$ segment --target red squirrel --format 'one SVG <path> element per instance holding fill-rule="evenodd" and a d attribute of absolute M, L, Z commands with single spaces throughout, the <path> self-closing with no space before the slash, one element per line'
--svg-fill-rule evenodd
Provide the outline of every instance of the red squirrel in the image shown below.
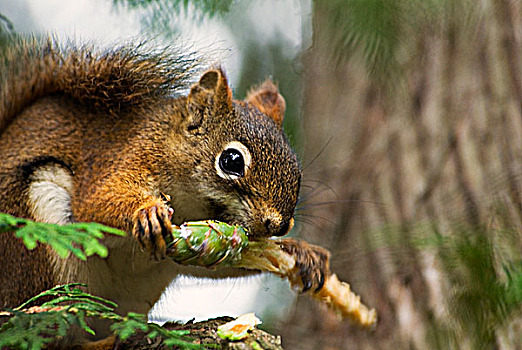
<path fill-rule="evenodd" d="M 72 282 L 86 283 L 88 292 L 115 301 L 121 314 L 130 311 L 146 314 L 169 283 L 180 273 L 215 277 L 238 276 L 246 273 L 239 269 L 219 269 L 214 271 L 178 265 L 166 257 L 165 235 L 169 234 L 172 224 L 201 219 L 213 219 L 244 226 L 253 238 L 285 235 L 293 225 L 294 210 L 298 200 L 301 176 L 300 164 L 282 130 L 285 102 L 274 83 L 268 81 L 250 92 L 244 101 L 234 100 L 226 76 L 220 68 L 203 72 L 186 97 L 177 91 L 187 87 L 196 63 L 192 58 L 168 50 L 148 51 L 142 47 L 125 46 L 103 52 L 88 48 L 62 47 L 52 41 L 21 40 L 7 51 L 0 88 L 0 211 L 37 221 L 64 224 L 74 222 L 97 222 L 129 232 L 127 237 L 107 237 L 104 242 L 110 250 L 107 258 L 92 257 L 84 261 L 71 257 L 62 260 L 49 248 L 42 245 L 29 252 L 21 241 L 10 234 L 0 235 L 0 307 L 13 307 L 34 295 L 55 285 Z M 303 249 L 300 260 L 305 289 L 321 287 L 323 273 L 309 261 L 308 251 Z M 106 325 L 94 325 L 98 339 L 109 335 Z M 286 240 L 288 247 L 298 256 L 300 247 L 298 241 Z"/>

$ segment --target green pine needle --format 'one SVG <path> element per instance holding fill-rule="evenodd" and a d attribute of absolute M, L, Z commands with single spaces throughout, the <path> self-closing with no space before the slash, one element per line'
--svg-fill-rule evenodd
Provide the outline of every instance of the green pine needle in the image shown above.
<path fill-rule="evenodd" d="M 0 234 L 8 232 L 16 231 L 15 236 L 23 241 L 27 248 L 31 250 L 35 248 L 39 242 L 50 245 L 61 258 L 66 258 L 71 254 L 83 260 L 92 255 L 97 255 L 103 258 L 107 256 L 108 252 L 106 247 L 99 242 L 106 233 L 110 234 L 124 236 L 125 232 L 96 223 L 77 223 L 62 225 L 35 222 L 26 219 L 14 217 L 4 213 L 0 213 Z"/>
<path fill-rule="evenodd" d="M 170 346 L 176 345 L 186 349 L 204 349 L 201 345 L 192 343 L 187 336 L 188 331 L 169 331 L 153 323 L 148 323 L 145 315 L 134 313 L 129 313 L 125 316 L 121 316 L 114 312 L 116 304 L 108 300 L 86 293 L 82 289 L 86 285 L 74 283 L 55 287 L 39 294 L 13 310 L 6 310 L 10 317 L 8 321 L 0 327 L 0 348 L 7 347 L 17 349 L 41 349 L 48 343 L 58 340 L 66 335 L 67 331 L 72 325 L 76 325 L 91 335 L 96 334 L 87 324 L 85 317 L 111 320 L 113 324 L 110 329 L 122 340 L 127 339 L 137 331 L 142 331 L 150 338 L 161 336 L 165 345 Z M 39 312 L 27 313 L 23 310 L 28 306 L 36 304 L 43 298 L 47 300 L 48 296 L 54 298 L 39 305 Z"/>

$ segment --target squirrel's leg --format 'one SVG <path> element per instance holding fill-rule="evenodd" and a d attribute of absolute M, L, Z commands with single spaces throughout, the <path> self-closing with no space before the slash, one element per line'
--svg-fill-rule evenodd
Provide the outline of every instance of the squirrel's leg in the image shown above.
<path fill-rule="evenodd" d="M 171 225 L 171 221 L 174 210 L 161 201 L 154 200 L 141 206 L 134 214 L 132 234 L 136 237 L 143 247 L 152 253 L 157 260 L 159 258 L 164 259 L 166 256 L 166 248 L 165 237 L 171 234 L 172 229 Z"/>
<path fill-rule="evenodd" d="M 299 275 L 303 288 L 302 292 L 306 292 L 310 290 L 317 292 L 322 289 L 326 277 L 329 273 L 330 269 L 329 264 L 330 253 L 325 249 L 319 246 L 312 245 L 302 241 L 291 238 L 284 238 L 278 242 L 282 249 L 284 251 L 293 256 L 296 262 L 296 266 L 299 270 Z"/>
<path fill-rule="evenodd" d="M 143 247 L 150 252 L 155 259 L 166 258 L 166 245 L 164 237 L 171 233 L 171 220 L 173 211 L 161 197 L 159 190 L 155 188 L 152 177 L 138 171 L 128 170 L 127 174 L 119 171 L 117 175 L 108 175 L 96 180 L 91 179 L 85 183 L 76 184 L 76 194 L 71 200 L 73 214 L 77 221 L 96 222 L 121 229 L 132 234 Z"/>

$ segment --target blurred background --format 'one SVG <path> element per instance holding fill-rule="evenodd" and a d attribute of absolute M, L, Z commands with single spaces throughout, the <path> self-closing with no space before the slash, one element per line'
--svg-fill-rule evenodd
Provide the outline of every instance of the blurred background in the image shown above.
<path fill-rule="evenodd" d="M 180 285 L 172 286 L 151 316 L 156 319 L 202 317 L 254 311 L 262 317 L 265 329 L 281 335 L 286 349 L 522 349 L 522 2 L 515 0 L 302 0 L 258 1 L 105 0 L 0 0 L 0 44 L 5 45 L 7 35 L 30 32 L 92 40 L 105 44 L 140 37 L 163 43 L 178 43 L 196 48 L 209 58 L 209 64 L 222 64 L 229 73 L 236 98 L 244 98 L 249 87 L 271 76 L 278 84 L 289 105 L 284 126 L 303 163 L 304 177 L 302 196 L 296 214 L 298 224 L 292 235 L 332 250 L 332 268 L 342 280 L 348 281 L 365 303 L 377 309 L 380 323 L 371 332 L 351 326 L 305 296 L 295 298 L 286 284 L 266 276 L 245 281 L 228 281 L 215 290 L 216 282 L 183 280 L 189 301 L 185 311 L 174 302 L 182 299 Z M 201 305 L 201 314 L 195 315 L 195 304 Z"/>

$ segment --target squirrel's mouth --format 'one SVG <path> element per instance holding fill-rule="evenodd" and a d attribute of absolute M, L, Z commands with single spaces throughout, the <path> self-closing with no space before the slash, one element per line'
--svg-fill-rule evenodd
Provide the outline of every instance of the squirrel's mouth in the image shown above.
<path fill-rule="evenodd" d="M 243 227 L 247 233 L 248 239 L 257 240 L 263 240 L 272 237 L 279 237 L 284 236 L 290 232 L 294 225 L 294 217 L 285 218 L 276 211 L 271 211 L 267 213 L 264 211 L 260 214 L 251 213 L 246 210 L 240 210 L 232 212 L 225 207 L 214 205 L 212 218 L 230 225 L 239 225 Z"/>
<path fill-rule="evenodd" d="M 234 216 L 224 213 L 220 215 L 215 216 L 215 221 L 220 221 L 233 226 L 237 225 L 243 227 L 249 239 L 259 241 L 270 237 L 265 234 L 257 229 L 255 225 L 252 224 L 253 220 L 249 220 L 243 221 Z"/>
<path fill-rule="evenodd" d="M 287 235 L 294 226 L 294 218 L 282 222 L 277 224 L 273 224 L 267 220 L 263 222 L 255 222 L 254 220 L 250 220 L 247 224 L 243 223 L 238 220 L 227 218 L 217 219 L 230 225 L 238 225 L 242 226 L 245 230 L 249 239 L 257 241 L 261 241 L 273 237 L 279 237 Z"/>

